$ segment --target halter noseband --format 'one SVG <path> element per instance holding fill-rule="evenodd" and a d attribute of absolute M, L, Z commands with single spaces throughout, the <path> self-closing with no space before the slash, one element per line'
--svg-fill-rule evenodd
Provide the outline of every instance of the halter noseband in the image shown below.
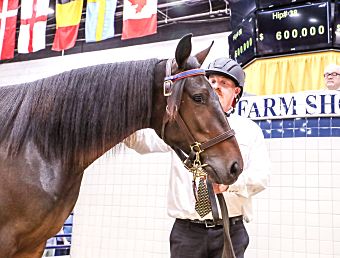
<path fill-rule="evenodd" d="M 189 142 L 191 142 L 190 148 L 191 150 L 187 159 L 182 152 L 178 150 L 175 150 L 184 163 L 188 170 L 194 174 L 194 178 L 199 177 L 206 176 L 206 172 L 202 168 L 208 164 L 201 164 L 200 158 L 200 154 L 206 149 L 231 137 L 235 135 L 235 131 L 231 129 L 205 142 L 201 143 L 196 141 L 183 119 L 178 110 L 175 119 L 175 120 L 180 128 L 184 133 Z M 171 95 L 172 91 L 172 87 L 175 87 L 176 82 L 189 77 L 198 76 L 202 75 L 205 76 L 205 69 L 194 69 L 188 70 L 171 76 L 171 66 L 173 59 L 168 59 L 166 65 L 166 75 L 164 79 L 164 94 L 167 98 L 167 104 L 166 111 L 164 115 L 163 120 L 161 136 L 164 141 L 164 134 L 166 126 L 170 120 L 168 111 L 169 99 Z"/>

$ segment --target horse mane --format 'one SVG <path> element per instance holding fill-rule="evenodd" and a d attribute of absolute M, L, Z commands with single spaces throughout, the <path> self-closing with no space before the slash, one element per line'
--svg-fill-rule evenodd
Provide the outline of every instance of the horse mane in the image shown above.
<path fill-rule="evenodd" d="M 127 132 L 131 133 L 139 129 L 148 127 L 150 122 L 152 109 L 152 87 L 154 83 L 154 69 L 159 60 L 155 59 L 119 63 L 105 64 L 72 70 L 54 76 L 23 84 L 4 87 L 0 88 L 0 145 L 5 146 L 8 156 L 15 156 L 21 151 L 24 145 L 33 141 L 47 158 L 60 157 L 65 161 L 75 153 L 83 154 L 85 148 L 97 153 L 103 153 L 107 148 L 107 141 L 118 143 L 127 136 Z M 84 162 L 85 157 L 78 157 L 80 162 Z"/>

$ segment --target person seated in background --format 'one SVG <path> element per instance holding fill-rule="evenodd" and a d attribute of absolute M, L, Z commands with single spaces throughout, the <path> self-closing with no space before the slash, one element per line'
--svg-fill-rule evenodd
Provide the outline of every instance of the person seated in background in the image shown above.
<path fill-rule="evenodd" d="M 325 67 L 324 74 L 325 85 L 326 89 L 331 90 L 340 90 L 340 65 L 334 64 L 330 64 Z"/>

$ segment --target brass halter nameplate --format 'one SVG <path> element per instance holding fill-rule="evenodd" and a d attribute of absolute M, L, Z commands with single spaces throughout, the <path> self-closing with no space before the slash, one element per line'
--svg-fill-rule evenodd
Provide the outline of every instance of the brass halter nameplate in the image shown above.
<path fill-rule="evenodd" d="M 166 80 L 164 81 L 163 90 L 163 95 L 167 97 L 171 95 L 172 91 L 172 87 L 173 83 L 171 80 Z"/>

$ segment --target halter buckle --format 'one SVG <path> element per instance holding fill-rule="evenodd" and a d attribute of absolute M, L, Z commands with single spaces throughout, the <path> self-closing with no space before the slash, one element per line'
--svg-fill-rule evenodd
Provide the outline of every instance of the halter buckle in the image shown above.
<path fill-rule="evenodd" d="M 190 147 L 191 151 L 196 153 L 196 155 L 202 153 L 204 150 L 205 149 L 201 150 L 201 143 L 197 142 L 193 143 L 195 144 L 190 145 Z"/>
<path fill-rule="evenodd" d="M 172 93 L 172 87 L 173 83 L 172 80 L 165 80 L 163 86 L 163 93 L 165 97 L 166 95 L 166 97 L 171 95 Z"/>

